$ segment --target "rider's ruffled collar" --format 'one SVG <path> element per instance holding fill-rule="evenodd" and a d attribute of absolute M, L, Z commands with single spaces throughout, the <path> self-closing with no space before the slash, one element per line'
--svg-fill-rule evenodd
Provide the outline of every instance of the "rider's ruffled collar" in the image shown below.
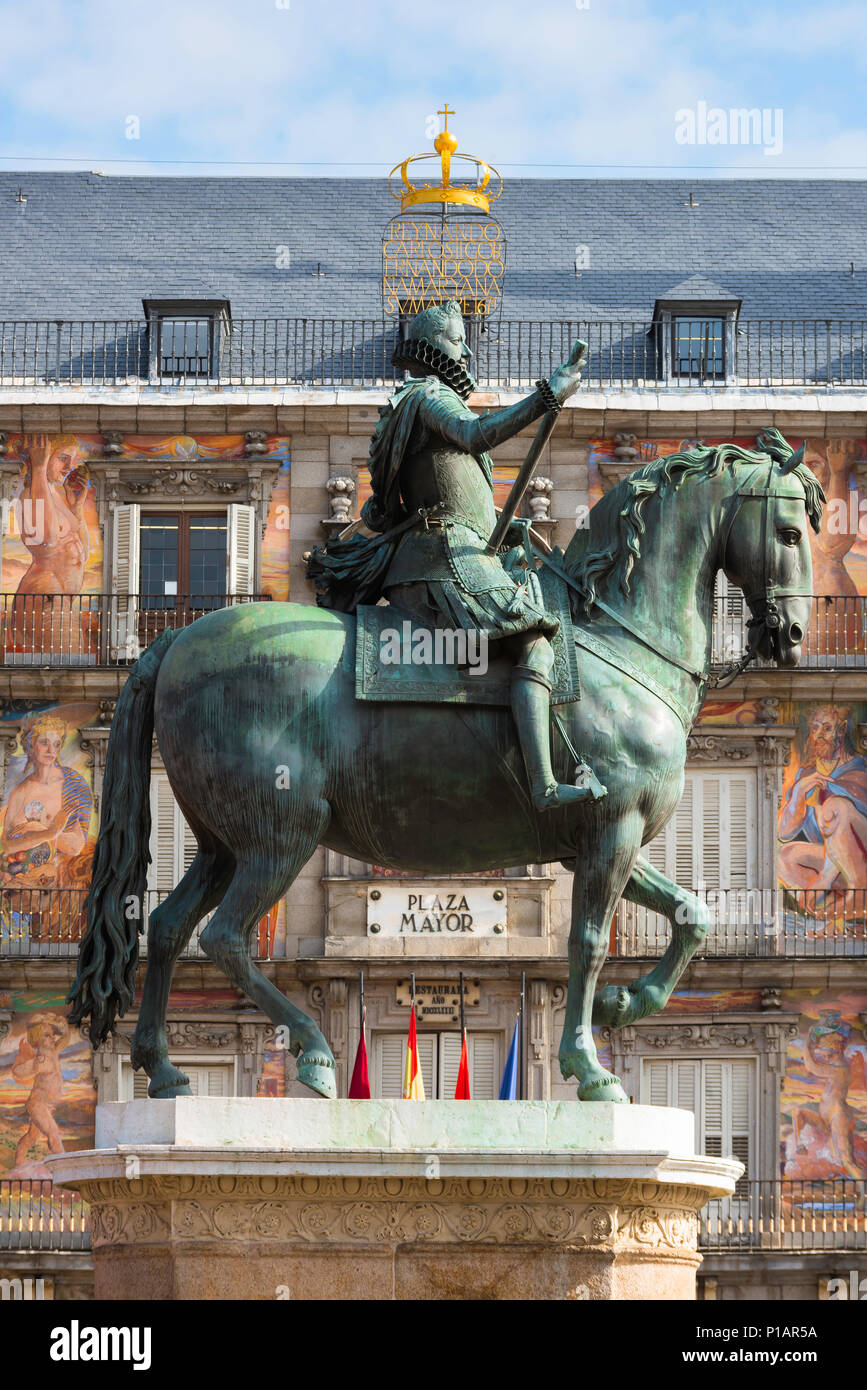
<path fill-rule="evenodd" d="M 424 367 L 446 385 L 453 389 L 462 400 L 466 400 L 477 388 L 475 380 L 467 373 L 461 363 L 450 358 L 433 344 L 423 338 L 408 340 L 395 350 L 391 365 L 411 371 L 418 366 Z"/>

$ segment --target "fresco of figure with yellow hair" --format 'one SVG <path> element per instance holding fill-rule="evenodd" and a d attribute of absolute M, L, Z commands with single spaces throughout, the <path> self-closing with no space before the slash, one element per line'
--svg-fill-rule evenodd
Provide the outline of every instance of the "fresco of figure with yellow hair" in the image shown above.
<path fill-rule="evenodd" d="M 78 940 L 83 897 L 89 873 L 90 850 L 88 846 L 94 797 L 83 773 L 62 763 L 61 755 L 70 730 L 65 720 L 55 714 L 41 714 L 28 721 L 20 737 L 25 759 L 22 777 L 9 793 L 0 834 L 0 874 L 4 913 L 20 932 L 24 931 L 34 940 L 51 938 Z"/>
<path fill-rule="evenodd" d="M 83 462 L 87 447 L 73 435 L 23 435 L 17 447 L 24 465 L 12 507 L 19 543 L 29 558 L 23 573 L 12 548 L 11 562 L 18 571 L 11 610 L 7 615 L 7 651 L 22 657 L 46 652 L 77 655 L 87 651 L 90 634 L 87 607 L 78 598 L 85 590 L 89 556 L 95 547 L 101 548 L 88 474 Z M 8 564 L 4 555 L 4 589 L 9 592 Z"/>

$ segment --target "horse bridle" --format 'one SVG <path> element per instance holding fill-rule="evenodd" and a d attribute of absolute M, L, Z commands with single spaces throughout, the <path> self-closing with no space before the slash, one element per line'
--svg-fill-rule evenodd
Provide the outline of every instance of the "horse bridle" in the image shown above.
<path fill-rule="evenodd" d="M 792 598 L 812 598 L 812 592 L 777 585 L 769 573 L 769 538 L 772 503 L 778 500 L 797 500 L 805 503 L 805 493 L 779 490 L 774 460 L 770 458 L 766 486 L 740 489 L 737 494 L 738 501 L 728 522 L 723 538 L 721 566 L 725 572 L 729 541 L 734 524 L 745 502 L 754 499 L 762 501 L 761 532 L 760 540 L 761 564 L 760 587 L 749 592 L 744 591 L 744 597 L 752 615 L 747 624 L 749 637 L 747 649 L 741 658 L 712 682 L 716 688 L 723 688 L 739 675 L 755 658 L 766 633 L 771 635 L 775 658 L 780 656 L 780 633 L 782 621 L 776 600 Z M 789 466 L 778 476 L 784 476 L 793 466 L 790 459 Z"/>

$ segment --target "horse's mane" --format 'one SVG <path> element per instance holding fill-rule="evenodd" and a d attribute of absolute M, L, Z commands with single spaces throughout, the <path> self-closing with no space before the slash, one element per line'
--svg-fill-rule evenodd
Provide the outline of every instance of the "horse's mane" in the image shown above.
<path fill-rule="evenodd" d="M 641 555 L 641 541 L 646 529 L 643 513 L 649 499 L 662 493 L 667 484 L 675 490 L 685 481 L 692 479 L 712 479 L 739 464 L 760 465 L 769 458 L 783 465 L 785 473 L 797 478 L 804 490 L 807 513 L 814 530 L 819 532 L 825 495 L 815 476 L 797 455 L 777 429 L 769 429 L 757 437 L 757 449 L 750 450 L 729 442 L 718 445 L 699 445 L 691 449 L 652 460 L 617 484 L 593 510 L 592 522 L 601 522 L 597 543 L 569 567 L 579 590 L 579 605 L 588 613 L 596 601 L 597 584 L 604 578 L 614 575 L 624 595 L 629 595 L 631 574 Z"/>

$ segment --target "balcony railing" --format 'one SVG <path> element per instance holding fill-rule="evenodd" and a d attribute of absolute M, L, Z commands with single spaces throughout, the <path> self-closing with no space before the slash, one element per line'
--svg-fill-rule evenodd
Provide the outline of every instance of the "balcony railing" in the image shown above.
<path fill-rule="evenodd" d="M 867 598 L 861 595 L 814 595 L 809 626 L 802 648 L 800 668 L 821 670 L 864 669 L 867 664 Z M 750 616 L 742 597 L 738 592 L 716 599 L 714 612 L 712 644 L 712 663 L 719 667 L 737 661 L 748 645 L 747 622 Z M 773 662 L 759 660 L 754 664 L 765 669 L 771 668 Z"/>
<path fill-rule="evenodd" d="M 185 627 L 213 609 L 236 604 L 270 600 L 270 595 L 181 595 L 167 599 L 154 595 L 96 594 L 65 595 L 4 593 L 0 595 L 0 663 L 9 666 L 113 666 L 133 664 L 146 646 L 166 627 Z M 867 596 L 844 596 L 814 596 L 810 626 L 802 649 L 801 668 L 821 670 L 867 669 Z M 747 615 L 739 595 L 718 600 L 713 622 L 712 663 L 718 669 L 738 659 L 748 645 Z M 756 665 L 767 670 L 773 663 L 758 660 Z"/>
<path fill-rule="evenodd" d="M 0 959 L 56 958 L 77 956 L 80 941 L 86 926 L 86 887 L 64 888 L 14 887 L 14 878 L 7 878 L 0 889 Z M 259 922 L 257 931 L 251 936 L 251 955 L 260 960 L 280 958 L 284 953 L 283 943 L 277 939 L 278 910 L 276 906 Z M 142 907 L 143 934 L 140 941 L 141 955 L 147 955 L 147 931 L 150 915 L 160 902 L 168 898 L 168 891 L 147 890 Z M 200 937 L 209 919 L 207 915 L 196 927 L 181 953 L 182 957 L 204 958 Z M 2 865 L 8 876 L 9 860 Z M 7 856 L 15 846 L 7 846 Z"/>
<path fill-rule="evenodd" d="M 92 594 L 71 595 L 3 593 L 0 598 L 0 664 L 8 666 L 68 667 L 129 665 L 135 662 L 141 653 L 165 628 L 184 628 L 211 611 L 236 604 L 270 600 L 270 595 L 174 595 L 169 599 L 160 595 Z"/>
<path fill-rule="evenodd" d="M 269 385 L 389 387 L 405 375 L 390 364 L 402 330 L 396 319 L 368 318 L 235 318 L 229 326 L 215 325 L 211 353 L 160 354 L 157 326 L 141 321 L 0 321 L 0 387 L 152 385 L 231 388 Z M 566 360 L 573 342 L 580 337 L 589 343 L 589 358 L 581 390 L 726 388 L 850 388 L 867 386 L 867 332 L 864 321 L 853 319 L 766 319 L 742 320 L 714 354 L 675 355 L 670 325 L 642 320 L 493 320 L 471 324 L 475 377 L 482 386 L 527 387 Z M 177 340 L 197 341 L 202 319 L 172 320 Z"/>
<path fill-rule="evenodd" d="M 710 1202 L 699 1215 L 699 1248 L 705 1252 L 741 1251 L 746 1250 L 814 1251 L 831 1250 L 850 1251 L 867 1249 L 867 1210 L 865 1206 L 867 1180 L 842 1179 L 782 1179 L 741 1180 L 733 1197 Z"/>
<path fill-rule="evenodd" d="M 696 958 L 741 957 L 777 957 L 798 958 L 867 956 L 867 888 L 841 890 L 739 888 L 698 893 L 712 913 L 712 924 Z M 669 921 L 660 914 L 624 900 L 618 904 L 615 928 L 615 956 L 656 959 L 665 952 L 672 936 Z"/>
<path fill-rule="evenodd" d="M 0 1250 L 89 1250 L 91 1246 L 89 1209 L 77 1193 L 54 1187 L 49 1180 L 0 1180 Z"/>

